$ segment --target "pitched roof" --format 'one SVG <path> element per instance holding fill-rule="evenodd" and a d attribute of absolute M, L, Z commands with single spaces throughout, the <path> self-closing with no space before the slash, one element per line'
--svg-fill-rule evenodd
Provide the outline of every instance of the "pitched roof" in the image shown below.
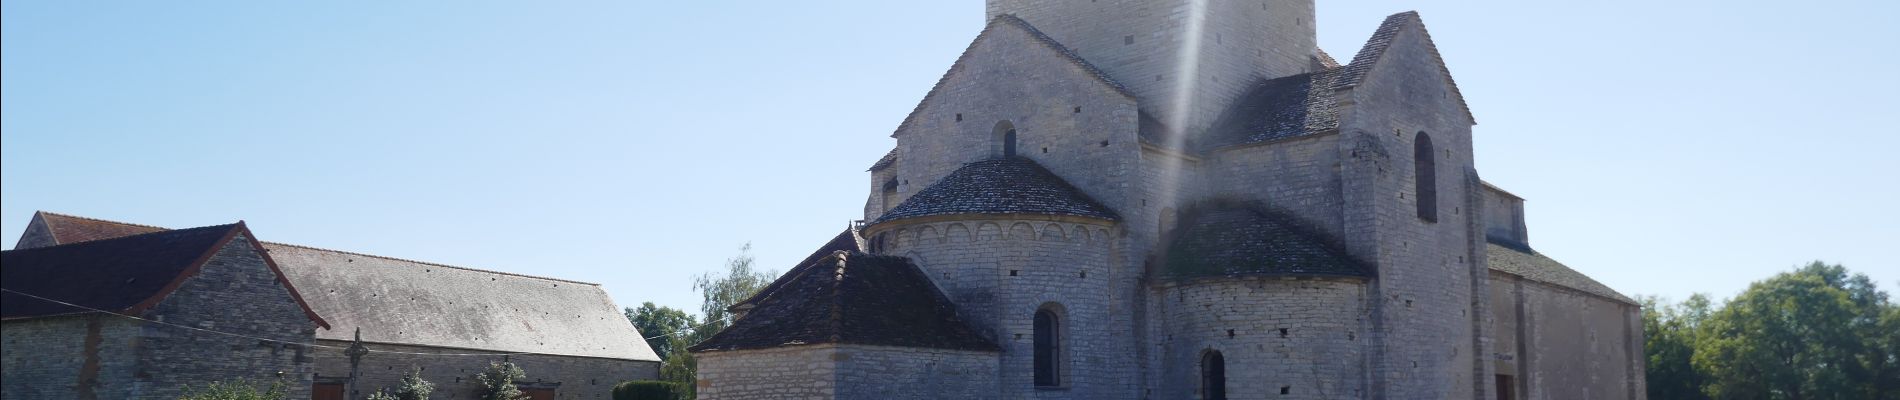
<path fill-rule="evenodd" d="M 259 242 L 290 283 L 301 290 L 308 307 L 329 319 L 331 329 L 316 331 L 319 339 L 350 340 L 354 327 L 362 327 L 366 342 L 654 361 L 658 358 L 598 284 L 484 270 L 279 243 Z M 58 237 L 64 245 L 70 237 L 102 237 L 137 226 L 167 232 L 165 228 L 40 212 L 50 230 L 80 233 Z"/>
<path fill-rule="evenodd" d="M 818 262 L 840 251 L 861 252 L 865 251 L 860 244 L 858 233 L 854 228 L 848 227 L 845 230 L 828 241 L 819 248 L 788 270 L 785 275 L 795 275 L 801 273 L 803 269 L 811 268 Z M 756 301 L 765 297 L 778 290 L 787 281 L 782 279 L 773 281 L 753 295 L 728 307 L 728 310 L 735 310 L 754 305 Z"/>
<path fill-rule="evenodd" d="M 35 213 L 35 218 L 44 220 L 55 244 L 76 243 L 164 231 L 168 229 L 159 227 L 110 221 L 84 217 L 40 211 Z"/>
<path fill-rule="evenodd" d="M 1000 348 L 957 317 L 954 305 L 938 291 L 921 270 L 904 257 L 872 255 L 840 250 L 819 260 L 812 267 L 788 273 L 779 278 L 781 288 L 759 300 L 754 309 L 725 329 L 688 350 L 695 352 L 753 349 L 827 343 L 893 346 L 986 351 L 996 351 Z"/>
<path fill-rule="evenodd" d="M 869 171 L 876 171 L 887 167 L 896 161 L 897 154 L 897 149 L 893 148 L 884 155 L 866 170 Z"/>
<path fill-rule="evenodd" d="M 68 244 L 0 252 L 0 281 L 9 292 L 0 292 L 0 318 L 18 319 L 88 312 L 92 309 L 134 315 L 159 303 L 187 279 L 197 274 L 207 262 L 230 241 L 241 237 L 257 246 L 245 225 L 241 223 L 154 232 Z M 262 254 L 266 263 L 310 319 L 321 326 L 329 326 L 305 301 L 267 254 Z M 26 296 L 42 297 L 85 307 L 79 308 Z"/>
<path fill-rule="evenodd" d="M 1372 269 L 1349 255 L 1338 240 L 1330 238 L 1289 215 L 1259 206 L 1231 201 L 1216 201 L 1196 206 L 1185 212 L 1175 228 L 1174 238 L 1165 254 L 1163 275 L 1174 278 L 1238 275 L 1323 276 L 1370 277 Z"/>
<path fill-rule="evenodd" d="M 955 214 L 1028 214 L 1081 216 L 1114 220 L 1118 218 L 1114 212 L 1033 161 L 1020 157 L 1009 157 L 969 163 L 954 171 L 904 201 L 868 225 L 906 218 Z"/>
<path fill-rule="evenodd" d="M 271 243 L 265 245 L 296 285 L 310 291 L 306 296 L 314 308 L 330 316 L 335 329 L 317 331 L 317 339 L 350 340 L 353 328 L 362 327 L 365 342 L 651 361 L 659 359 L 608 296 L 597 284 L 480 270 L 401 259 L 291 245 Z"/>
<path fill-rule="evenodd" d="M 1432 58 L 1446 82 L 1451 87 L 1451 91 L 1468 118 L 1475 124 L 1475 117 L 1470 113 L 1470 109 L 1442 57 L 1424 26 L 1421 18 L 1416 11 L 1408 11 L 1388 16 L 1362 47 L 1349 64 L 1345 66 L 1337 84 L 1341 88 L 1353 87 L 1364 82 L 1365 78 L 1389 48 L 1392 42 L 1405 27 L 1416 25 L 1425 37 L 1423 41 Z"/>
<path fill-rule="evenodd" d="M 1629 304 L 1639 304 L 1632 299 L 1587 276 L 1527 247 L 1519 248 L 1514 244 L 1495 243 L 1487 243 L 1487 267 L 1492 270 L 1522 277 L 1527 280 L 1539 282 L 1576 290 Z"/>
<path fill-rule="evenodd" d="M 1000 14 L 990 20 L 985 27 L 944 74 L 940 78 L 899 125 L 892 135 L 911 124 L 920 114 L 929 101 L 955 73 L 963 68 L 973 49 L 1000 26 L 1012 26 L 1021 28 L 1039 43 L 1047 48 L 1056 52 L 1074 65 L 1124 96 L 1131 98 L 1136 97 L 1128 88 L 1109 76 L 1106 72 L 1090 63 L 1079 55 L 1023 20 L 1011 14 Z"/>
<path fill-rule="evenodd" d="M 1343 66 L 1328 53 L 1321 49 L 1316 49 L 1315 59 L 1318 59 L 1323 68 L 1335 68 Z"/>
<path fill-rule="evenodd" d="M 1204 150 L 1336 131 L 1339 126 L 1339 116 L 1333 94 L 1341 69 L 1333 68 L 1320 71 L 1266 80 L 1256 84 L 1235 101 L 1204 133 L 1205 137 L 1195 141 Z"/>

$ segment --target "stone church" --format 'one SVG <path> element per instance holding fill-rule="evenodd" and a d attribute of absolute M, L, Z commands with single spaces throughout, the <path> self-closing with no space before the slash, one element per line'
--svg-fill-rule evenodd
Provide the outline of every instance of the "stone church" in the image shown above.
<path fill-rule="evenodd" d="M 326 400 L 361 399 L 381 388 L 392 386 L 413 369 L 435 385 L 434 399 L 476 399 L 474 377 L 492 362 L 513 362 L 529 375 L 516 383 L 532 400 L 609 399 L 615 383 L 658 377 L 659 359 L 598 284 L 522 275 L 259 240 L 243 223 L 176 229 L 41 212 L 35 214 L 13 250 L 4 251 L 0 300 L 0 399 L 174 399 L 187 387 L 216 381 L 284 382 L 290 398 Z M 353 357 L 348 349 L 360 343 L 366 351 Z"/>
<path fill-rule="evenodd" d="M 702 398 L 1297 399 L 1595 399 L 1644 397 L 1641 312 L 1633 300 L 1533 250 L 1521 198 L 1482 180 L 1472 153 L 1474 117 L 1418 13 L 1388 16 L 1348 63 L 1342 65 L 1316 46 L 1312 0 L 1210 1 L 1174 0 L 987 0 L 987 25 L 894 132 L 895 147 L 871 166 L 863 218 L 741 305 L 731 327 L 695 346 Z"/>

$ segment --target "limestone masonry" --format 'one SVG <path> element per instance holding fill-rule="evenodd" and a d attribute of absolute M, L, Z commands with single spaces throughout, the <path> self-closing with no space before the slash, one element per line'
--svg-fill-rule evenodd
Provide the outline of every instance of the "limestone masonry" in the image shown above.
<path fill-rule="evenodd" d="M 1472 115 L 1417 13 L 1389 16 L 1347 65 L 1316 47 L 1313 1 L 988 0 L 988 24 L 894 132 L 895 147 L 872 166 L 862 222 L 844 231 L 754 297 L 732 308 L 739 316 L 730 328 L 691 348 L 699 360 L 698 393 L 704 398 L 1284 399 L 1393 398 L 1529 399 L 1643 398 L 1640 309 L 1628 298 L 1532 249 L 1520 198 L 1481 180 L 1472 157 Z"/>

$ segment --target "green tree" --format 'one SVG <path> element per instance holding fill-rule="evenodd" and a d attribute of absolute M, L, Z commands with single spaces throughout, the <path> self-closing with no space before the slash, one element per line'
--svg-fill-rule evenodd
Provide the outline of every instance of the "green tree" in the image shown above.
<path fill-rule="evenodd" d="M 285 385 L 282 381 L 278 381 L 262 388 L 248 380 L 240 379 L 228 382 L 220 381 L 208 383 L 201 389 L 186 387 L 185 393 L 178 400 L 284 400 L 288 397 Z"/>
<path fill-rule="evenodd" d="M 724 271 L 703 274 L 695 278 L 693 288 L 702 294 L 701 323 L 682 335 L 675 335 L 667 347 L 674 350 L 662 362 L 661 379 L 679 384 L 685 398 L 696 398 L 696 360 L 685 349 L 706 339 L 729 326 L 731 317 L 726 308 L 749 298 L 774 280 L 779 274 L 775 271 L 758 271 L 753 268 L 754 261 L 749 244 L 742 246 L 738 255 L 727 260 Z"/>
<path fill-rule="evenodd" d="M 644 302 L 638 309 L 626 307 L 625 312 L 628 319 L 644 337 L 649 346 L 662 359 L 667 358 L 675 349 L 674 337 L 688 332 L 697 323 L 693 316 L 681 310 L 668 307 L 658 306 L 651 302 Z"/>
<path fill-rule="evenodd" d="M 1697 327 L 1693 364 L 1704 379 L 1702 392 L 1714 398 L 1813 399 L 1860 399 L 1892 395 L 1876 392 L 1883 385 L 1869 368 L 1875 358 L 1893 360 L 1891 355 L 1867 356 L 1871 339 L 1884 311 L 1893 307 L 1865 276 L 1849 276 L 1841 266 L 1818 262 L 1751 284 L 1747 290 L 1713 313 Z"/>
<path fill-rule="evenodd" d="M 1708 301 L 1705 295 L 1697 294 L 1680 305 L 1670 305 L 1655 296 L 1645 296 L 1639 299 L 1643 307 L 1643 320 L 1645 344 L 1647 393 L 1649 398 L 1662 399 L 1707 399 L 1701 390 L 1702 380 L 1692 364 L 1695 342 L 1695 327 L 1707 314 Z"/>
<path fill-rule="evenodd" d="M 491 362 L 488 368 L 474 376 L 476 382 L 478 386 L 478 398 L 485 400 L 517 400 L 527 398 L 513 382 L 527 378 L 524 371 L 511 362 Z"/>

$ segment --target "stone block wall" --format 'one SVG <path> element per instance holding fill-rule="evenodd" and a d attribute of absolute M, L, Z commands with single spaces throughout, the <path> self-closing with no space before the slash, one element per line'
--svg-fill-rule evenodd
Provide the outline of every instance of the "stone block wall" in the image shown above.
<path fill-rule="evenodd" d="M 999 372 L 1000 392 L 1009 397 L 1040 398 L 1125 398 L 1138 390 L 1137 357 L 1134 351 L 1135 329 L 1129 313 L 1114 309 L 1118 302 L 1125 301 L 1132 288 L 1119 286 L 1133 281 L 1111 266 L 1118 240 L 1116 228 L 1098 219 L 1029 216 L 997 217 L 970 216 L 966 219 L 922 219 L 918 222 L 899 221 L 866 228 L 867 236 L 890 232 L 896 239 L 884 254 L 907 256 L 916 263 L 958 307 L 959 315 L 1003 347 Z M 1059 313 L 1067 355 L 1062 389 L 1038 389 L 1033 382 L 1033 317 L 1041 307 L 1052 305 Z"/>
<path fill-rule="evenodd" d="M 1365 281 L 1356 279 L 1299 279 L 1272 277 L 1219 277 L 1159 285 L 1155 290 L 1160 309 L 1153 346 L 1160 348 L 1162 369 L 1150 398 L 1183 399 L 1200 396 L 1203 353 L 1218 350 L 1224 359 L 1227 398 L 1324 399 L 1367 398 L 1364 387 L 1366 339 Z"/>
<path fill-rule="evenodd" d="M 1251 84 L 1261 80 L 1307 72 L 1317 48 L 1313 1 L 1204 1 L 1198 35 L 1190 37 L 1193 0 L 1115 0 L 1081 1 L 993 0 L 987 2 L 987 19 L 1007 13 L 1022 18 L 1129 87 L 1142 100 L 1141 109 L 1189 131 L 1205 127 Z M 1183 70 L 1183 49 L 1190 49 L 1198 61 L 1191 70 Z M 1175 103 L 1184 100 L 1192 103 L 1185 108 Z M 1189 95 L 1176 97 L 1184 89 Z"/>
<path fill-rule="evenodd" d="M 985 30 L 893 136 L 897 139 L 898 161 L 889 169 L 899 184 L 894 202 L 901 202 L 965 164 L 1003 156 L 997 128 L 1004 120 L 1018 132 L 1018 154 L 1038 163 L 1112 209 L 1121 209 L 1127 200 L 1125 183 L 1132 173 L 1138 148 L 1136 102 L 1014 23 L 1000 23 Z M 882 210 L 867 210 L 866 220 L 875 219 Z M 879 173 L 872 185 L 883 185 L 885 177 Z"/>
<path fill-rule="evenodd" d="M 1277 209 L 1288 211 L 1336 238 L 1343 236 L 1342 203 L 1339 135 L 1322 135 L 1256 145 L 1235 147 L 1217 151 L 1207 159 L 1205 168 L 1210 183 L 1202 197 L 1232 198 L 1256 201 Z"/>
<path fill-rule="evenodd" d="M 1523 244 L 1528 244 L 1528 234 L 1525 219 L 1524 208 L 1524 200 L 1515 196 L 1494 188 L 1486 186 L 1482 192 L 1483 216 L 1485 223 L 1485 235 L 1489 237 L 1501 238 Z"/>
<path fill-rule="evenodd" d="M 380 388 L 395 386 L 413 368 L 421 367 L 421 377 L 435 384 L 434 399 L 474 399 L 478 388 L 473 377 L 487 368 L 491 362 L 512 362 L 523 369 L 528 377 L 517 383 L 524 387 L 552 387 L 560 399 L 611 399 L 612 386 L 628 380 L 652 380 L 658 378 L 659 362 L 537 354 L 517 354 L 505 355 L 500 352 L 392 344 L 366 343 L 371 352 L 360 361 L 356 398 L 366 396 Z M 318 340 L 318 344 L 331 347 L 314 349 L 311 355 L 315 358 L 315 381 L 320 382 L 346 382 L 350 374 L 349 360 L 342 349 L 351 345 L 347 341 Z M 466 355 L 492 353 L 484 356 Z"/>
<path fill-rule="evenodd" d="M 0 323 L 0 368 L 0 398 L 13 399 L 114 399 L 135 397 L 137 362 L 134 351 L 140 329 L 139 322 L 116 316 L 97 314 L 86 314 L 12 321 Z"/>
<path fill-rule="evenodd" d="M 247 336 L 242 338 L 155 324 L 143 324 L 136 350 L 140 374 L 135 392 L 146 398 L 174 398 L 185 385 L 200 386 L 210 382 L 246 379 L 255 382 L 284 381 L 292 398 L 309 397 L 311 365 L 307 347 L 313 340 L 316 323 L 311 321 L 250 240 L 240 235 L 229 242 L 205 263 L 197 275 L 186 280 L 172 293 L 144 314 L 144 318 L 174 324 Z"/>
<path fill-rule="evenodd" d="M 1374 330 L 1371 370 L 1371 397 L 1416 396 L 1431 398 L 1469 398 L 1481 396 L 1490 376 L 1474 354 L 1488 354 L 1480 324 L 1473 323 L 1489 299 L 1477 291 L 1484 282 L 1479 210 L 1471 210 L 1476 183 L 1471 155 L 1470 121 L 1451 82 L 1447 79 L 1421 25 L 1411 23 L 1401 27 L 1382 56 L 1358 85 L 1344 93 L 1341 130 L 1347 143 L 1341 158 L 1355 160 L 1346 164 L 1344 218 L 1348 250 L 1376 264 L 1378 271 L 1372 303 Z M 1425 132 L 1434 143 L 1438 221 L 1430 222 L 1418 217 L 1415 186 L 1414 145 L 1419 132 Z"/>
<path fill-rule="evenodd" d="M 839 398 L 837 375 L 838 371 L 837 345 L 820 344 L 766 349 L 706 352 L 695 354 L 699 368 L 697 397 L 704 400 L 781 399 L 830 399 Z"/>
<path fill-rule="evenodd" d="M 1636 306 L 1579 291 L 1528 280 L 1504 273 L 1494 273 L 1491 278 L 1490 290 L 1494 301 L 1510 300 L 1494 308 L 1493 326 L 1498 338 L 1494 361 L 1496 374 L 1514 376 L 1519 399 L 1610 398 L 1639 399 L 1646 397 L 1643 384 L 1643 343 L 1639 310 Z"/>
<path fill-rule="evenodd" d="M 998 354 L 994 352 L 966 351 L 882 346 L 840 345 L 836 349 L 832 359 L 836 360 L 836 387 L 838 399 L 971 399 L 998 398 Z"/>

